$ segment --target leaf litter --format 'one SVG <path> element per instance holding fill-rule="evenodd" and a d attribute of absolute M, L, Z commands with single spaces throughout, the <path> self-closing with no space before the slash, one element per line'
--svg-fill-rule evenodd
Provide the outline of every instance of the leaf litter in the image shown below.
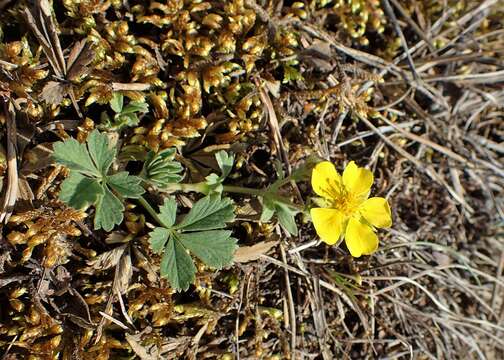
<path fill-rule="evenodd" d="M 504 221 L 502 143 L 502 8 L 496 0 L 457 2 L 374 0 L 285 2 L 279 1 L 116 1 L 0 1 L 0 120 L 2 197 L 0 251 L 0 347 L 4 358 L 55 359 L 227 359 L 376 358 L 495 359 L 502 353 L 503 275 L 502 225 Z M 283 183 L 281 173 L 291 174 L 311 156 L 332 161 L 341 169 L 352 160 L 373 170 L 376 182 L 372 192 L 389 199 L 394 221 L 375 255 L 353 259 L 344 246 L 330 247 L 320 243 L 308 219 L 295 209 L 277 204 L 263 192 L 260 205 L 240 193 L 225 192 L 235 185 L 264 190 L 279 181 L 278 194 L 311 204 L 309 183 Z M 205 181 L 209 182 L 208 198 L 162 189 L 169 183 Z M 159 222 L 135 200 L 145 191 L 153 204 L 159 204 Z"/>

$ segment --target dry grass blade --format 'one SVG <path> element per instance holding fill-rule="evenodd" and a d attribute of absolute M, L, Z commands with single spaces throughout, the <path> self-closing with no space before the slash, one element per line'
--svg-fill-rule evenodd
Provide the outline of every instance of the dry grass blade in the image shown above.
<path fill-rule="evenodd" d="M 398 1 L 399 0 L 390 0 L 390 1 L 399 12 L 405 20 L 411 27 L 415 32 L 428 46 L 431 52 L 435 52 L 435 48 L 428 36 L 425 33 L 417 24 L 415 21 L 413 21 L 406 11 Z M 407 55 L 406 53 L 407 57 L 409 53 L 409 50 L 407 50 Z"/>
<path fill-rule="evenodd" d="M 392 127 L 400 133 L 410 139 L 418 142 L 428 146 L 453 159 L 465 165 L 469 166 L 471 165 L 468 160 L 457 154 L 449 149 L 430 140 L 414 134 L 405 130 L 401 127 L 393 123 L 385 117 L 380 115 L 379 118 Z"/>
<path fill-rule="evenodd" d="M 94 54 L 84 40 L 76 43 L 71 52 L 68 62 L 65 60 L 58 35 L 57 26 L 52 13 L 52 5 L 46 0 L 38 0 L 34 13 L 27 9 L 24 10 L 27 21 L 34 34 L 41 45 L 46 56 L 56 76 L 58 82 L 52 81 L 46 84 L 42 92 L 42 97 L 46 102 L 56 105 L 60 104 L 64 97 L 68 95 L 79 117 L 82 118 L 82 114 L 78 105 L 74 90 L 72 84 L 65 81 L 74 80 L 87 71 L 86 66 L 94 59 Z"/>
<path fill-rule="evenodd" d="M 4 60 L 0 59 L 0 66 L 7 68 L 9 68 L 14 69 L 18 67 L 17 65 Z"/>
<path fill-rule="evenodd" d="M 18 172 L 17 165 L 16 142 L 17 136 L 15 116 L 12 104 L 4 97 L 0 95 L 0 100 L 7 127 L 7 161 L 8 171 L 7 175 L 8 181 L 4 191 L 2 205 L 0 211 L 0 223 L 7 223 L 13 211 L 18 195 Z"/>
<path fill-rule="evenodd" d="M 363 117 L 359 116 L 360 119 L 381 138 L 389 145 L 395 150 L 410 161 L 417 166 L 417 168 L 424 172 L 435 181 L 443 185 L 454 199 L 464 206 L 469 212 L 473 213 L 474 211 L 466 201 L 450 186 L 446 182 L 434 169 L 431 165 L 425 166 L 418 160 L 410 154 L 401 148 L 380 132 L 370 121 Z"/>
<path fill-rule="evenodd" d="M 45 26 L 40 25 L 35 19 L 35 17 L 30 10 L 26 9 L 24 11 L 28 24 L 42 47 L 45 54 L 56 76 L 63 79 L 64 73 L 63 69 L 60 64 L 61 59 L 58 61 L 57 57 L 50 40 L 45 33 L 42 32 L 41 27 L 44 28 Z"/>
<path fill-rule="evenodd" d="M 13 282 L 20 282 L 27 279 L 27 276 L 18 275 L 16 276 L 12 276 L 5 278 L 1 278 L 0 281 L 0 288 L 1 288 Z"/>
<path fill-rule="evenodd" d="M 279 122 L 272 102 L 269 96 L 262 85 L 260 84 L 259 79 L 255 79 L 256 88 L 265 107 L 268 117 L 269 125 L 273 138 L 274 143 L 280 154 L 283 162 L 286 167 L 286 171 L 288 175 L 291 173 L 291 168 L 286 150 L 285 149 L 282 139 Z"/>
<path fill-rule="evenodd" d="M 124 330 L 129 330 L 129 328 L 120 321 L 114 318 L 110 315 L 104 312 L 100 311 L 99 314 L 104 317 L 103 318 L 108 320 L 115 324 Z"/>
<path fill-rule="evenodd" d="M 419 77 L 417 72 L 409 49 L 404 35 L 398 22 L 395 14 L 388 0 L 383 0 L 384 7 L 386 12 L 390 18 L 394 26 L 394 28 L 400 39 L 406 55 L 407 57 L 408 65 L 410 68 L 414 81 L 418 81 Z"/>
<path fill-rule="evenodd" d="M 138 83 L 123 83 L 113 82 L 112 85 L 112 89 L 115 91 L 144 91 L 148 90 L 152 87 L 150 84 Z"/>
<path fill-rule="evenodd" d="M 290 277 L 287 268 L 284 275 L 285 277 L 285 286 L 287 294 L 287 298 L 289 311 L 289 318 L 290 316 L 289 326 L 291 334 L 291 346 L 290 351 L 293 355 L 295 359 L 297 350 L 297 333 L 296 335 L 297 327 L 297 320 L 296 315 L 292 293 Z M 287 259 L 286 255 L 285 250 L 282 244 L 280 244 L 280 249 L 283 263 L 287 264 Z"/>
<path fill-rule="evenodd" d="M 58 64 L 59 67 L 62 74 L 66 74 L 67 69 L 61 46 L 59 39 L 57 28 L 52 12 L 52 6 L 48 0 L 37 0 L 37 3 L 39 11 L 39 17 L 40 25 L 44 31 L 44 35 L 51 45 L 51 51 L 54 55 L 54 58 Z"/>

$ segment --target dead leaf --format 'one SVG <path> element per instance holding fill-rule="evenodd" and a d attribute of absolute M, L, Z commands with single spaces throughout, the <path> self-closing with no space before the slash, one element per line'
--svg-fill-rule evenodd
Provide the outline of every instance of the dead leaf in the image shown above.
<path fill-rule="evenodd" d="M 280 92 L 281 84 L 279 80 L 270 81 L 268 80 L 264 80 L 264 84 L 267 89 L 272 96 L 276 98 L 279 98 L 280 96 Z"/>
<path fill-rule="evenodd" d="M 128 244 L 123 245 L 115 248 L 111 250 L 101 254 L 92 260 L 88 261 L 88 264 L 91 269 L 104 270 L 116 266 L 119 262 Z"/>
<path fill-rule="evenodd" d="M 148 349 L 140 344 L 140 336 L 127 334 L 125 336 L 126 340 L 133 350 L 138 357 L 142 360 L 155 360 L 160 357 L 157 355 L 153 355 L 152 352 L 159 353 L 158 349 L 155 345 L 151 345 L 149 349 Z"/>
<path fill-rule="evenodd" d="M 325 41 L 315 40 L 312 44 L 301 51 L 301 55 L 307 56 L 311 56 L 315 57 L 329 61 L 333 56 L 332 50 L 331 48 L 331 44 Z"/>
<path fill-rule="evenodd" d="M 67 61 L 67 80 L 74 80 L 83 75 L 87 73 L 89 70 L 87 66 L 94 60 L 95 54 L 92 50 L 90 46 L 86 41 L 86 38 L 76 43 L 72 49 Z"/>
<path fill-rule="evenodd" d="M 127 233 L 123 231 L 114 231 L 107 235 L 105 242 L 108 244 L 127 243 L 130 239 Z"/>
<path fill-rule="evenodd" d="M 42 90 L 41 97 L 46 103 L 54 105 L 58 105 L 62 102 L 64 97 L 68 94 L 68 86 L 62 83 L 54 81 L 49 81 Z"/>
<path fill-rule="evenodd" d="M 291 171 L 291 167 L 287 153 L 284 145 L 280 127 L 276 113 L 275 108 L 267 92 L 261 84 L 259 79 L 255 77 L 254 81 L 259 94 L 260 99 L 264 106 L 266 111 L 269 124 L 273 141 L 276 148 L 280 153 L 282 159 L 285 165 L 287 175 L 290 175 Z"/>
<path fill-rule="evenodd" d="M 433 254 L 433 256 L 437 263 L 441 266 L 446 266 L 451 264 L 452 263 L 452 259 L 447 254 L 436 251 L 434 251 Z"/>
<path fill-rule="evenodd" d="M 260 255 L 266 254 L 268 251 L 279 243 L 279 241 L 264 241 L 251 246 L 244 246 L 240 247 L 235 251 L 234 258 L 234 262 L 244 263 L 257 260 L 262 256 Z"/>
<path fill-rule="evenodd" d="M 4 278 L 0 278 L 0 288 L 1 288 L 7 285 L 12 282 L 16 282 L 19 283 L 29 278 L 28 276 L 20 275 L 15 275 L 8 277 Z"/>
<path fill-rule="evenodd" d="M 24 176 L 20 176 L 18 183 L 18 198 L 22 200 L 30 201 L 34 200 L 35 197 L 31 188 L 27 180 Z"/>
<path fill-rule="evenodd" d="M 159 269 L 155 269 L 153 265 L 148 260 L 146 256 L 138 249 L 134 246 L 133 247 L 133 252 L 137 261 L 136 262 L 136 266 L 139 268 L 144 270 L 147 274 L 147 278 L 150 282 L 154 284 L 159 282 L 159 277 L 158 275 Z"/>
<path fill-rule="evenodd" d="M 132 265 L 130 251 L 124 251 L 122 256 L 116 269 L 114 278 L 113 287 L 114 293 L 122 294 L 126 293 L 128 287 L 133 274 L 133 270 Z"/>
<path fill-rule="evenodd" d="M 25 151 L 23 154 L 23 160 L 20 171 L 20 175 L 27 177 L 37 171 L 43 169 L 47 168 L 54 163 L 52 156 L 53 153 L 52 148 L 52 143 L 41 143 L 34 147 Z"/>

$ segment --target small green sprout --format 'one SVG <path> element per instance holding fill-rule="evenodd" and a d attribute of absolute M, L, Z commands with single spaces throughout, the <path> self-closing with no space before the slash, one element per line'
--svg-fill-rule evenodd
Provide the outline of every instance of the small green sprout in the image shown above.
<path fill-rule="evenodd" d="M 290 61 L 289 61 L 283 65 L 283 69 L 284 73 L 282 83 L 286 84 L 297 80 L 304 80 L 304 79 L 300 71 L 295 67 L 299 67 L 298 62 L 297 60 L 292 60 Z"/>
<path fill-rule="evenodd" d="M 179 183 L 182 179 L 181 173 L 183 169 L 180 163 L 174 160 L 176 151 L 174 148 L 169 148 L 156 153 L 151 150 L 147 155 L 142 171 L 140 175 L 143 178 L 149 183 L 156 186 L 161 189 L 164 188 L 170 184 Z"/>
<path fill-rule="evenodd" d="M 121 93 L 115 92 L 110 101 L 111 108 L 115 113 L 115 114 L 112 120 L 106 112 L 102 112 L 101 117 L 102 124 L 101 128 L 109 130 L 120 130 L 126 127 L 133 127 L 139 124 L 138 113 L 148 113 L 148 104 L 143 102 L 133 101 L 130 102 L 126 105 L 124 105 L 124 98 Z"/>
<path fill-rule="evenodd" d="M 221 175 L 219 177 L 216 173 L 212 173 L 205 178 L 207 184 L 209 188 L 209 193 L 216 193 L 221 194 L 223 190 L 223 184 L 224 180 L 228 177 L 231 171 L 234 164 L 234 154 L 229 155 L 228 153 L 222 150 L 215 154 L 216 160 L 221 171 Z"/>

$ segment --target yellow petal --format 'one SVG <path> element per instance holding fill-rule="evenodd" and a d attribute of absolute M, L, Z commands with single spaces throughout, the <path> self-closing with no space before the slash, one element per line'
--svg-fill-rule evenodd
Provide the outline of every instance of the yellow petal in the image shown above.
<path fill-rule="evenodd" d="M 372 172 L 370 170 L 363 168 L 357 166 L 354 161 L 351 161 L 344 170 L 343 175 L 343 183 L 348 191 L 353 194 L 363 196 L 368 194 L 374 180 Z"/>
<path fill-rule="evenodd" d="M 331 198 L 335 197 L 332 194 L 333 189 L 341 187 L 341 177 L 335 168 L 334 164 L 328 161 L 324 161 L 317 164 L 314 168 L 312 172 L 312 176 L 311 180 L 313 189 L 316 194 L 325 198 Z"/>
<path fill-rule="evenodd" d="M 365 224 L 354 218 L 351 218 L 348 223 L 346 230 L 345 237 L 345 241 L 348 248 L 350 252 L 353 257 L 359 257 L 362 255 L 369 255 L 373 253 L 378 247 L 378 238 L 371 227 L 369 225 Z"/>
<path fill-rule="evenodd" d="M 340 211 L 334 209 L 326 208 L 312 208 L 310 212 L 315 229 L 322 241 L 330 245 L 335 244 L 339 239 L 341 235 L 342 231 L 344 216 Z"/>
<path fill-rule="evenodd" d="M 381 197 L 374 197 L 366 200 L 362 205 L 359 211 L 365 219 L 374 226 L 378 228 L 386 228 L 392 226 L 391 211 L 389 205 L 386 199 Z"/>

